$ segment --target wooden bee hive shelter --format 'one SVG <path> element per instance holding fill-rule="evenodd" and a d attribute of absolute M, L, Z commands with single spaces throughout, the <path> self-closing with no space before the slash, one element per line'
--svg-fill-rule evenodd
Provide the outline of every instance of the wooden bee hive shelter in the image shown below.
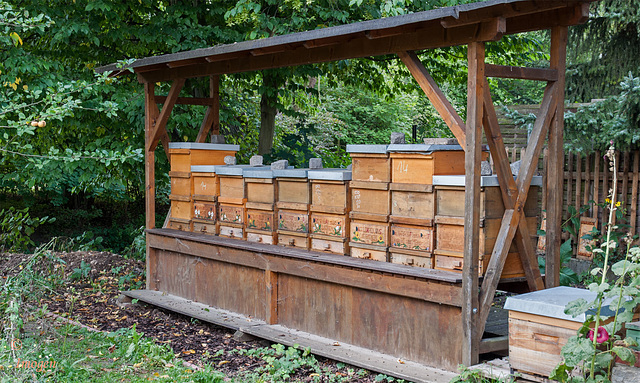
<path fill-rule="evenodd" d="M 277 184 L 277 194 L 276 211 L 278 224 L 277 229 L 278 236 L 277 243 L 283 246 L 289 246 L 304 249 L 309 249 L 309 208 L 311 203 L 310 184 L 308 178 L 308 169 L 281 169 L 273 171 Z"/>
<path fill-rule="evenodd" d="M 371 259 L 384 262 L 388 261 L 389 231 L 390 198 L 389 187 L 391 176 L 390 166 L 391 164 L 387 150 L 387 145 L 347 145 L 347 150 L 352 159 L 352 181 L 350 182 L 351 210 L 349 214 L 350 219 L 349 242 L 351 256 L 366 259 Z"/>
<path fill-rule="evenodd" d="M 425 381 L 450 380 L 426 366 L 455 371 L 459 364 L 476 365 L 480 354 L 507 347 L 507 341 L 483 340 L 486 321 L 512 242 L 516 244 L 528 287 L 534 291 L 559 284 L 563 147 L 563 127 L 567 29 L 588 19 L 590 0 L 491 0 L 392 17 L 140 59 L 123 66 L 113 64 L 96 69 L 100 72 L 113 71 L 112 76 L 135 72 L 145 91 L 145 140 L 147 235 L 147 289 L 127 292 L 129 296 L 206 320 L 280 342 L 308 346 L 315 353 L 410 380 Z M 155 227 L 155 149 L 160 142 L 169 153 L 166 124 L 176 103 L 202 105 L 208 107 L 196 142 L 205 142 L 209 133 L 219 134 L 219 79 L 221 75 L 382 55 L 398 55 L 465 151 L 458 164 L 464 163 L 465 182 L 463 252 L 463 271 L 458 273 L 356 258 Z M 496 115 L 487 77 L 537 80 L 546 85 L 537 119 L 533 125 L 518 177 L 513 179 Z M 417 51 L 460 45 L 467 45 L 467 90 L 466 122 L 461 118 L 418 57 Z M 493 159 L 505 208 L 492 254 L 481 282 L 479 277 L 480 251 L 481 168 L 483 131 Z M 550 61 L 547 68 L 529 68 L 487 64 L 484 44 L 512 34 L 550 29 Z M 527 196 L 546 140 L 548 149 L 546 186 L 547 210 L 547 232 L 546 277 L 543 282 L 530 241 L 531 233 L 524 212 Z M 210 98 L 179 97 L 187 78 L 210 77 Z M 156 95 L 157 82 L 172 82 L 168 95 Z M 223 198 L 223 180 L 217 169 L 221 185 L 220 205 Z"/>

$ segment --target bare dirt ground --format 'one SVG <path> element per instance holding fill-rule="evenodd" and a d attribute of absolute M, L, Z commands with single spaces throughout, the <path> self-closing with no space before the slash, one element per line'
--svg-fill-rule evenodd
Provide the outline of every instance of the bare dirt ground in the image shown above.
<path fill-rule="evenodd" d="M 145 283 L 144 262 L 124 258 L 119 255 L 106 252 L 71 252 L 67 253 L 55 253 L 54 259 L 37 266 L 43 271 L 60 278 L 64 283 L 42 299 L 38 304 L 53 313 L 102 331 L 114 331 L 135 326 L 136 330 L 172 348 L 177 356 L 198 366 L 208 363 L 229 377 L 258 368 L 266 363 L 260 358 L 230 351 L 270 346 L 266 340 L 256 340 L 241 342 L 235 339 L 231 330 L 170 312 L 139 302 L 135 304 L 121 304 L 118 299 L 121 291 L 144 288 Z M 320 364 L 335 374 L 354 382 L 375 382 L 376 373 L 371 372 L 356 374 L 359 369 L 316 356 Z M 19 271 L 20 263 L 28 259 L 29 255 L 0 253 L 0 272 L 3 278 Z M 302 369 L 293 377 L 293 381 L 314 381 L 309 372 Z"/>

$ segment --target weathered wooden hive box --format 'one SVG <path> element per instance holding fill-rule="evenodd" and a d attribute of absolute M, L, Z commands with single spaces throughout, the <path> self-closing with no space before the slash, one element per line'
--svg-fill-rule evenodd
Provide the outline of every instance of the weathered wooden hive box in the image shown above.
<path fill-rule="evenodd" d="M 218 198 L 218 234 L 224 237 L 242 239 L 246 239 L 246 234 L 244 230 L 244 224 L 246 220 L 246 194 L 245 185 L 243 177 L 243 168 L 249 167 L 249 165 L 229 165 L 216 167 L 216 173 L 219 180 L 220 194 Z"/>
<path fill-rule="evenodd" d="M 218 177 L 215 172 L 216 165 L 191 165 L 191 176 L 193 184 L 193 232 L 213 235 L 217 235 L 217 226 L 218 204 L 217 200 L 220 190 Z"/>
<path fill-rule="evenodd" d="M 342 169 L 323 169 L 321 170 L 310 170 L 307 175 L 311 185 L 310 228 L 310 249 L 345 255 L 349 255 L 348 236 L 350 203 L 349 184 L 352 175 L 350 170 Z"/>
<path fill-rule="evenodd" d="M 287 246 L 305 249 L 309 249 L 309 208 L 311 203 L 310 184 L 308 180 L 308 169 L 280 169 L 272 171 L 276 179 L 276 184 L 277 196 L 276 200 L 277 228 L 277 244 Z"/>
<path fill-rule="evenodd" d="M 352 180 L 350 184 L 351 204 L 349 238 L 350 253 L 353 257 L 376 260 L 376 261 L 388 262 L 389 233 L 390 197 L 389 187 L 391 178 L 391 162 L 387 150 L 387 145 L 347 145 L 347 150 L 350 154 L 352 159 Z"/>
<path fill-rule="evenodd" d="M 224 156 L 234 156 L 239 149 L 238 145 L 200 143 L 169 143 L 169 154 L 171 158 L 171 169 L 169 174 L 171 179 L 171 192 L 170 196 L 171 204 L 171 213 L 168 226 L 170 228 L 187 231 L 192 231 L 192 219 L 194 207 L 194 202 L 192 197 L 194 193 L 193 184 L 193 180 L 191 176 L 191 165 L 220 165 L 224 164 Z"/>
<path fill-rule="evenodd" d="M 404 144 L 390 144 L 388 148 L 391 164 L 391 175 L 390 194 L 391 198 L 390 225 L 390 253 L 389 257 L 391 262 L 420 267 L 433 268 L 434 234 L 434 223 L 436 204 L 433 186 L 433 175 L 449 174 L 464 174 L 464 150 L 458 145 Z"/>
<path fill-rule="evenodd" d="M 463 242 L 464 234 L 465 194 L 465 178 L 462 174 L 454 176 L 433 176 L 435 195 L 436 215 L 434 220 L 435 226 L 435 268 L 461 272 L 463 267 L 464 251 Z M 502 197 L 497 176 L 481 176 L 480 206 L 480 259 L 479 272 L 482 276 L 486 270 L 495 243 L 497 238 L 505 208 L 502 201 Z M 542 180 L 540 176 L 534 176 L 524 209 L 527 222 L 532 238 L 532 245 L 536 243 L 535 238 L 537 231 L 538 199 L 538 190 Z M 515 244 L 513 244 L 508 255 L 501 278 L 520 277 L 525 275 Z"/>
<path fill-rule="evenodd" d="M 509 361 L 512 368 L 518 371 L 540 375 L 548 377 L 556 366 L 562 361 L 561 350 L 571 336 L 575 335 L 585 321 L 585 314 L 573 317 L 564 313 L 565 308 L 568 303 L 582 298 L 588 301 L 595 299 L 595 294 L 588 290 L 562 286 L 507 298 L 504 308 L 509 310 Z M 603 314 L 608 316 L 615 314 L 605 305 Z"/>
<path fill-rule="evenodd" d="M 243 169 L 243 175 L 246 191 L 246 220 L 245 224 L 246 238 L 249 241 L 270 244 L 275 244 L 277 235 L 276 229 L 275 206 L 277 191 L 277 184 L 274 178 L 273 171 L 268 167 L 249 167 Z"/>

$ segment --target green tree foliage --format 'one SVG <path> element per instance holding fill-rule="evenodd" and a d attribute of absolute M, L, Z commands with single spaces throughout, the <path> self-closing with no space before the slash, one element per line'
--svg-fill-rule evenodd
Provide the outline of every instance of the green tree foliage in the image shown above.
<path fill-rule="evenodd" d="M 590 18 L 584 25 L 571 27 L 568 48 L 567 99 L 578 102 L 587 102 L 592 99 L 605 97 L 620 92 L 618 86 L 630 72 L 636 75 L 640 75 L 640 0 L 603 0 L 590 4 Z"/>

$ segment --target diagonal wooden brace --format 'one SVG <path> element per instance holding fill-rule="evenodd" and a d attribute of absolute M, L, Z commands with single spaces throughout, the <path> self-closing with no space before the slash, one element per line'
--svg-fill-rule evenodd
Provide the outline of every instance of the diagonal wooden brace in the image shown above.
<path fill-rule="evenodd" d="M 196 139 L 196 142 L 200 143 L 205 142 L 207 136 L 210 131 L 214 134 L 219 134 L 219 128 L 220 124 L 219 119 L 219 111 L 220 107 L 219 96 L 219 76 L 210 76 L 210 94 L 211 104 L 207 109 L 203 121 Z"/>
<path fill-rule="evenodd" d="M 169 153 L 168 148 L 169 138 L 166 129 L 166 125 L 170 115 L 177 100 L 180 92 L 185 82 L 185 78 L 181 78 L 174 80 L 166 100 L 158 117 L 154 122 L 150 134 L 150 141 L 148 142 L 147 151 L 155 151 L 158 142 L 162 141 L 165 150 L 167 154 Z"/>
<path fill-rule="evenodd" d="M 397 54 L 407 67 L 435 108 L 457 139 L 460 145 L 465 148 L 466 139 L 465 132 L 465 124 L 446 97 L 437 85 L 413 50 L 407 52 L 398 52 Z"/>
<path fill-rule="evenodd" d="M 489 147 L 494 160 L 495 167 L 501 190 L 505 209 L 513 209 L 518 194 L 515 181 L 512 174 L 499 126 L 495 109 L 491 96 L 488 82 L 485 82 L 484 97 L 484 108 L 483 123 Z M 534 291 L 545 288 L 538 266 L 537 257 L 534 251 L 529 229 L 524 219 L 521 219 L 519 223 L 515 238 L 521 261 L 530 290 Z"/>
<path fill-rule="evenodd" d="M 482 337 L 493 299 L 506 259 L 509 249 L 523 216 L 522 212 L 533 175 L 537 167 L 539 157 L 542 150 L 543 144 L 556 110 L 558 101 L 555 83 L 549 83 L 546 87 L 539 114 L 534 125 L 525 156 L 522 160 L 520 171 L 516 181 L 517 193 L 511 209 L 506 209 L 487 270 L 480 291 L 480 314 L 478 320 L 478 337 Z"/>

